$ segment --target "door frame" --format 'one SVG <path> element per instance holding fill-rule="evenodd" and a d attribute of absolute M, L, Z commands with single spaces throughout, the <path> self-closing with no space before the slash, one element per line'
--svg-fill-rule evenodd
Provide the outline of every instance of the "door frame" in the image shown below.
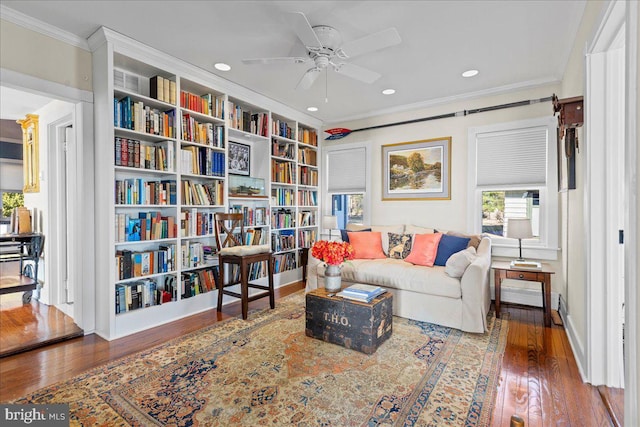
<path fill-rule="evenodd" d="M 79 202 L 72 208 L 75 212 L 74 234 L 76 243 L 69 256 L 73 258 L 79 285 L 75 289 L 74 321 L 87 334 L 95 331 L 95 299 L 97 282 L 95 275 L 95 213 L 94 174 L 93 93 L 6 69 L 1 67 L 2 80 L 0 84 L 14 89 L 41 95 L 73 104 L 73 127 L 75 131 L 75 145 L 74 156 L 77 163 L 75 180 L 76 184 L 74 199 Z M 54 248 L 50 239 L 45 239 L 45 253 L 51 253 Z M 49 227 L 55 227 L 55 222 L 48 217 Z"/>

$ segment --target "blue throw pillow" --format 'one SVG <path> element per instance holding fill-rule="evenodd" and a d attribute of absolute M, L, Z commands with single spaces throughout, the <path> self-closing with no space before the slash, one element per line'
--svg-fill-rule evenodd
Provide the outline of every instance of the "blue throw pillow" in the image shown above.
<path fill-rule="evenodd" d="M 341 238 L 343 242 L 345 242 L 349 243 L 349 239 L 348 234 L 349 230 L 341 229 L 340 228 Z M 359 230 L 355 230 L 359 232 L 363 232 L 367 231 L 370 232 L 371 230 L 371 228 L 366 228 L 368 229 Z M 350 231 L 353 232 L 355 231 Z"/>
<path fill-rule="evenodd" d="M 465 238 L 459 237 L 443 234 L 440 240 L 434 265 L 442 266 L 446 266 L 447 261 L 451 255 L 467 248 L 470 238 Z"/>

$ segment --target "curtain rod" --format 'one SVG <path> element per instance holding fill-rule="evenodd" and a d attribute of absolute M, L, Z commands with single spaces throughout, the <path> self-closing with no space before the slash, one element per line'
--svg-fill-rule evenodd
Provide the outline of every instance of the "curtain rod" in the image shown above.
<path fill-rule="evenodd" d="M 509 103 L 467 110 L 433 116 L 379 125 L 352 130 L 344 128 L 333 128 L 324 131 L 330 134 L 325 140 L 335 140 L 340 139 L 350 134 L 355 132 L 388 127 L 421 122 L 446 118 L 467 116 L 467 115 L 504 109 L 535 104 L 545 102 L 552 101 L 552 96 L 542 98 L 527 100 Z"/>

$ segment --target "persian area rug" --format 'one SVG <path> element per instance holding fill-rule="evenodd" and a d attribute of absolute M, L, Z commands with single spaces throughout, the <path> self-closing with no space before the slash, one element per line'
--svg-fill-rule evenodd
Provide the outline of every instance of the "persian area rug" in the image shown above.
<path fill-rule="evenodd" d="M 422 426 L 488 426 L 490 422 L 507 334 L 507 320 L 488 315 L 489 331 L 484 334 L 470 334 L 441 326 L 394 317 L 392 336 L 371 356 L 305 336 L 304 292 L 299 292 L 278 302 L 276 309 L 254 312 L 246 322 L 238 318 L 219 323 L 153 348 L 115 361 L 67 381 L 40 390 L 13 403 L 69 403 L 72 425 L 89 425 L 256 426 L 263 425 L 332 426 L 391 425 Z"/>

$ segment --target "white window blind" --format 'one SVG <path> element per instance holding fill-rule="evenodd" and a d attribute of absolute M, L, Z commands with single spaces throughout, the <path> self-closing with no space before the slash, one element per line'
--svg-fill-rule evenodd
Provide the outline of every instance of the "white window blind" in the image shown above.
<path fill-rule="evenodd" d="M 366 191 L 366 149 L 363 147 L 350 149 L 332 150 L 327 154 L 328 192 L 333 193 L 357 193 Z"/>
<path fill-rule="evenodd" d="M 513 130 L 482 133 L 476 134 L 476 172 L 476 185 L 480 186 L 493 185 L 535 184 L 545 184 L 547 179 L 547 150 L 548 128 L 544 126 Z"/>

